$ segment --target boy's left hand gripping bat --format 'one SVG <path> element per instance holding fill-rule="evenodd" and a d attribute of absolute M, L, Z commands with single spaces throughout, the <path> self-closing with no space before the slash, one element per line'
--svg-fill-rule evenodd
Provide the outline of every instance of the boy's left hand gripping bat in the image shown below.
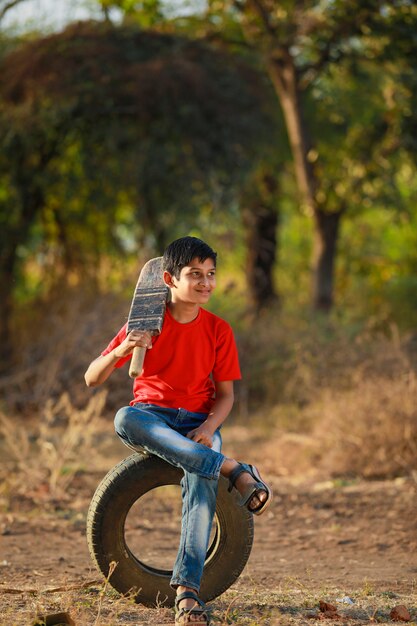
<path fill-rule="evenodd" d="M 169 289 L 163 280 L 162 257 L 158 257 L 148 261 L 141 270 L 133 298 L 128 318 L 127 333 L 133 330 L 148 331 L 153 335 L 157 335 L 161 332 L 168 299 Z M 130 377 L 135 378 L 140 375 L 143 367 L 143 363 L 147 348 L 139 347 L 135 347 L 133 352 L 129 370 Z"/>

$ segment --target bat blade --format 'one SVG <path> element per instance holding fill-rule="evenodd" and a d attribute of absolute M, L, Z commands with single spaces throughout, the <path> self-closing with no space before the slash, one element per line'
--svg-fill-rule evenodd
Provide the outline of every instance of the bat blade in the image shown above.
<path fill-rule="evenodd" d="M 156 335 L 160 333 L 162 329 L 169 291 L 169 289 L 163 280 L 162 256 L 149 260 L 141 270 L 132 301 L 128 319 L 127 332 L 134 330 L 149 331 L 152 335 Z M 146 352 L 146 348 L 140 348 L 136 347 L 133 353 L 129 371 L 129 375 L 133 378 L 137 377 L 141 373 L 144 359 Z"/>
<path fill-rule="evenodd" d="M 161 331 L 166 307 L 167 293 L 168 289 L 166 286 L 162 289 L 152 289 L 136 288 L 129 315 L 128 322 L 128 333 L 132 330 L 146 330 L 156 334 Z"/>

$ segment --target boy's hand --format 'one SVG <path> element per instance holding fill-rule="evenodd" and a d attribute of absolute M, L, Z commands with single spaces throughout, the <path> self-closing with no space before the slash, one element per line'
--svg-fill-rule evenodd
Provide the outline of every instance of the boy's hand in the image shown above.
<path fill-rule="evenodd" d="M 122 358 L 132 353 L 135 347 L 143 347 L 148 349 L 152 348 L 152 338 L 151 334 L 147 331 L 132 330 L 126 337 L 122 343 L 114 350 L 114 355 L 118 358 Z"/>
<path fill-rule="evenodd" d="M 200 443 L 212 449 L 213 443 L 213 433 L 204 422 L 203 424 L 187 433 L 187 438 L 189 438 L 196 442 Z"/>

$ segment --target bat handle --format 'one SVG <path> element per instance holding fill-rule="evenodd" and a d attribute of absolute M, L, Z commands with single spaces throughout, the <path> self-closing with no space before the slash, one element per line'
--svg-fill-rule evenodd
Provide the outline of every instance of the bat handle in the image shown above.
<path fill-rule="evenodd" d="M 145 355 L 147 349 L 143 347 L 135 347 L 133 352 L 129 370 L 129 375 L 131 378 L 135 378 L 140 375 L 143 368 L 143 364 Z"/>

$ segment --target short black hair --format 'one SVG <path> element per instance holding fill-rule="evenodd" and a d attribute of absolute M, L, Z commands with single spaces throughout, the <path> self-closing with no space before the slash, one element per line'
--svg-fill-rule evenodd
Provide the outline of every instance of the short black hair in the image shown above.
<path fill-rule="evenodd" d="M 185 266 L 189 265 L 193 258 L 198 258 L 200 262 L 204 262 L 208 258 L 213 260 L 214 266 L 216 266 L 217 253 L 207 244 L 199 238 L 188 236 L 173 241 L 165 250 L 163 256 L 163 269 L 178 279 L 179 279 L 181 271 Z"/>

